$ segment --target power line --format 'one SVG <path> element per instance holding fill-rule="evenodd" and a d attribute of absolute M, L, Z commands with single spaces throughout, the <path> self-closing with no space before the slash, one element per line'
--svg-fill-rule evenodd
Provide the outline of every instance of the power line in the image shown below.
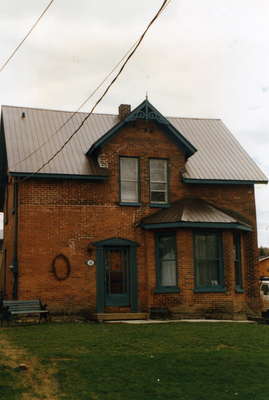
<path fill-rule="evenodd" d="M 102 100 L 123 71 L 126 65 L 132 57 L 144 38 L 149 29 L 162 12 L 171 1 L 172 0 L 164 0 L 159 10 L 151 20 L 137 42 L 134 47 L 125 60 L 119 71 L 109 84 L 100 97 L 96 102 L 90 111 L 78 126 L 69 137 L 57 151 L 44 163 L 34 172 L 30 175 L 24 178 L 21 182 L 23 182 L 38 173 L 52 161 L 65 147 L 78 132 L 83 126 L 98 105 Z"/>
<path fill-rule="evenodd" d="M 54 1 L 55 0 L 51 0 L 44 10 L 35 22 L 26 35 L 16 47 L 12 52 L 10 56 L 7 59 L 2 65 L 0 68 L 0 72 L 2 72 L 9 62 L 14 56 L 19 49 L 37 25 L 41 19 L 50 7 Z"/>
<path fill-rule="evenodd" d="M 89 95 L 79 106 L 76 110 L 77 111 L 72 112 L 71 114 L 63 123 L 47 140 L 43 142 L 35 149 L 24 158 L 18 161 L 9 168 L 11 169 L 30 158 L 30 157 L 38 151 L 44 146 L 66 126 L 68 122 L 70 122 L 76 114 L 80 111 L 83 106 L 87 104 L 87 103 L 102 86 L 106 81 L 113 73 L 119 66 L 122 62 L 128 55 L 134 47 L 136 45 L 137 41 L 136 41 L 121 59 L 105 77 L 102 81 Z"/>
<path fill-rule="evenodd" d="M 103 85 L 107 80 L 119 66 L 127 57 L 138 43 L 139 39 L 138 39 L 129 49 L 120 60 L 113 68 L 105 77 L 101 82 L 79 106 L 66 120 L 48 139 L 43 142 L 35 149 L 25 157 L 22 159 L 18 161 L 10 167 L 10 169 L 15 168 L 15 167 L 28 159 L 43 147 L 55 136 L 66 126 L 81 109 L 94 95 Z M 161 10 L 159 14 L 160 15 L 168 5 L 169 4 L 171 0 L 168 0 Z"/>

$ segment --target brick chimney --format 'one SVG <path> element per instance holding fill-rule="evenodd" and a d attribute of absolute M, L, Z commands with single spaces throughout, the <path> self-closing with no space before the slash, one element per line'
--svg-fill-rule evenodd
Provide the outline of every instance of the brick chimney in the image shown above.
<path fill-rule="evenodd" d="M 119 119 L 120 121 L 124 120 L 131 111 L 131 105 L 125 104 L 121 104 L 119 107 Z"/>

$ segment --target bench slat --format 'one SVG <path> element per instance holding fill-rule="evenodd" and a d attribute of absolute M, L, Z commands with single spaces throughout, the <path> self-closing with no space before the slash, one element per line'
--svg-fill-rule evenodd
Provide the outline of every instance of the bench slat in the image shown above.
<path fill-rule="evenodd" d="M 48 310 L 27 310 L 29 311 L 25 310 L 27 311 L 10 311 L 12 315 L 13 314 L 24 314 L 39 313 L 48 313 Z"/>

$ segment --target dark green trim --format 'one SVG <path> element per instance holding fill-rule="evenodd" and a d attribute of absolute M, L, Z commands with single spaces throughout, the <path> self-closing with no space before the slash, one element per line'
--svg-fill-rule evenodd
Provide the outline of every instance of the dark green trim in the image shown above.
<path fill-rule="evenodd" d="M 98 149 L 112 139 L 114 135 L 118 133 L 120 129 L 124 126 L 129 122 L 134 121 L 138 119 L 149 120 L 154 120 L 157 124 L 161 125 L 168 136 L 179 146 L 183 149 L 187 157 L 188 157 L 195 153 L 198 150 L 162 115 L 161 115 L 159 111 L 146 99 L 137 107 L 122 121 L 117 124 L 106 133 L 92 145 L 86 154 L 89 155 L 99 150 Z"/>
<path fill-rule="evenodd" d="M 133 156 L 119 155 L 118 160 L 118 172 L 119 192 L 119 204 L 122 205 L 129 205 L 133 206 L 136 205 L 140 205 L 141 193 L 140 171 L 140 157 L 138 156 Z M 126 202 L 121 200 L 121 171 L 120 162 L 121 158 L 129 158 L 136 159 L 138 164 L 137 165 L 137 188 L 138 194 L 137 192 L 138 197 L 138 201 L 136 202 Z"/>
<path fill-rule="evenodd" d="M 121 206 L 129 206 L 136 207 L 140 207 L 142 204 L 138 202 L 137 203 L 135 202 L 131 203 L 130 201 L 130 203 L 124 202 L 119 202 L 118 204 Z"/>
<path fill-rule="evenodd" d="M 227 291 L 227 288 L 223 287 L 218 287 L 218 286 L 216 287 L 206 287 L 196 288 L 192 291 L 195 293 L 208 293 L 212 292 L 216 293 L 220 292 L 218 293 L 223 293 Z"/>
<path fill-rule="evenodd" d="M 119 238 L 110 238 L 108 239 L 102 240 L 97 242 L 93 242 L 92 244 L 97 247 L 109 246 L 113 247 L 114 246 L 131 246 L 136 247 L 140 245 L 138 243 L 127 239 Z"/>
<path fill-rule="evenodd" d="M 243 285 L 242 266 L 242 249 L 241 242 L 242 238 L 240 233 L 238 232 L 234 232 L 233 237 L 234 252 L 235 252 L 234 264 L 235 284 L 236 292 L 238 292 L 243 289 Z"/>
<path fill-rule="evenodd" d="M 235 290 L 236 293 L 242 293 L 240 294 L 244 293 L 244 289 L 239 287 L 236 287 Z"/>
<path fill-rule="evenodd" d="M 169 293 L 167 294 L 172 293 L 180 293 L 180 289 L 177 287 L 159 287 L 161 288 L 157 288 L 154 290 L 154 294 L 162 294 Z"/>
<path fill-rule="evenodd" d="M 205 229 L 203 228 L 210 229 L 235 229 L 247 231 L 252 231 L 252 228 L 238 223 L 213 223 L 207 222 L 209 223 L 203 222 L 205 223 L 197 222 L 187 222 L 181 221 L 183 222 L 165 223 L 141 223 L 141 227 L 147 230 L 159 229 L 172 228 L 200 228 Z"/>
<path fill-rule="evenodd" d="M 169 208 L 171 206 L 170 203 L 150 203 L 149 206 L 151 208 Z"/>
<path fill-rule="evenodd" d="M 156 288 L 153 293 L 174 293 L 179 292 L 178 283 L 178 266 L 177 247 L 176 232 L 158 232 L 156 233 L 155 234 L 155 249 L 156 271 Z M 175 248 L 176 274 L 176 285 L 174 286 L 163 286 L 161 283 L 161 271 L 162 265 L 161 267 L 160 249 L 159 244 L 160 238 L 165 237 L 173 237 L 173 239 Z"/>
<path fill-rule="evenodd" d="M 102 313 L 104 312 L 105 304 L 105 284 L 104 286 L 105 278 L 105 269 L 103 265 L 105 263 L 103 262 L 104 256 L 103 251 L 103 247 L 99 246 L 98 246 L 96 250 L 96 309 L 97 313 Z"/>
<path fill-rule="evenodd" d="M 81 180 L 98 181 L 102 181 L 106 180 L 109 176 L 88 175 L 81 175 L 63 174 L 59 174 L 41 173 L 37 173 L 31 172 L 33 173 L 19 172 L 9 172 L 10 177 L 11 176 L 20 177 L 27 177 L 35 179 L 43 178 L 54 179 L 64 179 Z"/>
<path fill-rule="evenodd" d="M 224 268 L 223 245 L 223 240 L 222 233 L 218 231 L 203 231 L 197 232 L 193 231 L 193 256 L 195 276 L 195 285 L 194 292 L 224 292 L 227 290 L 224 286 Z M 196 253 L 196 237 L 203 235 L 208 235 L 212 236 L 213 233 L 217 237 L 218 258 L 216 259 L 217 263 L 217 268 L 219 280 L 219 284 L 215 286 L 200 286 L 198 280 L 199 273 L 198 269 L 198 265 Z"/>
<path fill-rule="evenodd" d="M 262 184 L 266 184 L 269 182 L 266 180 L 259 180 L 261 181 L 253 180 L 232 180 L 212 179 L 199 179 L 185 178 L 183 177 L 182 179 L 183 183 L 198 184 L 218 184 L 237 185 L 245 185 Z"/>

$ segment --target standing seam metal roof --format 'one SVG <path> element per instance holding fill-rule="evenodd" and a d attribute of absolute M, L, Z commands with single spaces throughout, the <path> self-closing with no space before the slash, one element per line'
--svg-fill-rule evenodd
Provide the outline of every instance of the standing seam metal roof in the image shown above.
<path fill-rule="evenodd" d="M 211 180 L 225 180 L 266 182 L 267 178 L 255 163 L 240 145 L 220 119 L 200 119 L 167 117 L 170 122 L 198 151 L 188 158 L 185 167 L 184 179 Z M 78 112 L 58 133 L 54 134 L 71 116 L 71 112 L 11 106 L 2 106 L 2 115 L 7 152 L 8 170 L 14 173 L 32 173 L 39 169 L 69 137 L 87 114 Z M 108 172 L 104 169 L 99 167 L 93 162 L 89 162 L 89 158 L 85 154 L 93 144 L 109 130 L 118 123 L 118 116 L 106 114 L 92 114 L 80 130 L 49 165 L 43 168 L 39 173 L 82 175 L 103 175 Z M 22 118 L 22 113 L 25 113 L 25 118 Z M 46 141 L 45 145 L 41 146 Z"/>
<path fill-rule="evenodd" d="M 170 208 L 160 210 L 142 219 L 142 225 L 153 224 L 183 223 L 201 223 L 220 224 L 238 224 L 250 229 L 250 224 L 244 221 L 242 216 L 237 215 L 233 212 L 215 207 L 211 204 L 201 199 L 195 198 L 185 198 L 173 203 Z"/>

